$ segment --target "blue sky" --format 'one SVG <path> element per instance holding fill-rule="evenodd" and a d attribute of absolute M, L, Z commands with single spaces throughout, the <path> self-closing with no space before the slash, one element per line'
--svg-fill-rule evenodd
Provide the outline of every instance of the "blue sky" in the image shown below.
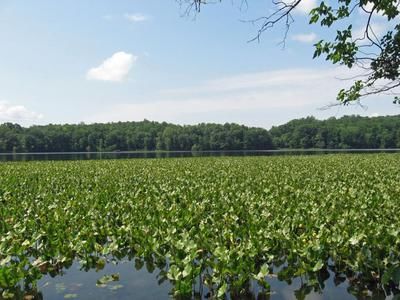
<path fill-rule="evenodd" d="M 8 0 L 0 0 L 0 122 L 16 122 L 27 126 L 32 124 L 127 121 L 145 119 L 183 124 L 235 122 L 253 126 L 269 127 L 287 122 L 291 119 L 313 115 L 319 118 L 349 114 L 372 115 L 400 114 L 399 106 L 393 105 L 390 96 L 373 97 L 363 100 L 364 106 L 336 107 L 326 110 L 318 109 L 335 102 L 336 91 L 352 82 L 336 79 L 351 77 L 355 72 L 325 63 L 323 59 L 312 60 L 313 42 L 331 36 L 318 27 L 308 25 L 306 12 L 317 0 L 307 0 L 305 5 L 294 12 L 295 21 L 290 30 L 284 50 L 278 43 L 282 40 L 284 28 L 279 26 L 263 34 L 260 42 L 246 42 L 257 34 L 258 26 L 240 20 L 250 20 L 267 14 L 271 8 L 269 0 L 254 1 L 247 7 L 240 8 L 241 1 L 224 1 L 220 4 L 206 6 L 199 15 L 184 16 L 185 7 L 180 7 L 175 0 Z M 374 22 L 377 30 L 386 26 L 379 18 Z M 355 30 L 361 25 L 361 16 L 353 19 Z"/>

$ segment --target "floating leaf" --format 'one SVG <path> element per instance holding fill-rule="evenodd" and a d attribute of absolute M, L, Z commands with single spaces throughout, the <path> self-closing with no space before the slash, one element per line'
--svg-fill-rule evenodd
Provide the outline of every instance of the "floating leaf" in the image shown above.
<path fill-rule="evenodd" d="M 115 285 L 109 286 L 109 289 L 113 291 L 123 288 L 124 286 L 120 284 Z"/>

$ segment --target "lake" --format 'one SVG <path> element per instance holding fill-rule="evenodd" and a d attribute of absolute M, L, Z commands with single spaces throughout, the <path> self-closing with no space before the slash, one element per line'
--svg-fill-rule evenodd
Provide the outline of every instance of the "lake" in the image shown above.
<path fill-rule="evenodd" d="M 400 152 L 400 149 L 296 149 L 294 150 L 248 150 L 238 151 L 234 150 L 230 151 L 199 151 L 195 152 L 189 151 L 132 151 L 110 152 L 79 152 L 35 153 L 0 153 L 0 161 L 30 161 L 53 160 L 78 160 L 119 159 L 142 158 L 158 158 L 181 157 L 185 157 L 236 156 L 262 156 L 285 155 L 311 155 L 322 154 L 345 153 L 393 153 Z"/>
<path fill-rule="evenodd" d="M 38 282 L 37 289 L 29 291 L 20 291 L 18 297 L 22 299 L 30 299 L 29 295 L 41 300 L 56 299 L 134 299 L 148 300 L 155 299 L 171 299 L 172 284 L 167 280 L 162 280 L 160 274 L 161 270 L 141 260 L 131 261 L 127 259 L 109 263 L 101 270 L 91 269 L 87 271 L 81 270 L 81 266 L 76 261 L 70 268 L 61 270 L 57 275 L 46 275 Z M 260 300 L 269 299 L 273 300 L 306 299 L 310 300 L 335 299 L 347 300 L 354 299 L 393 299 L 393 295 L 387 297 L 380 291 L 371 291 L 356 284 L 352 284 L 344 277 L 337 277 L 331 270 L 321 274 L 319 287 L 317 288 L 302 284 L 302 279 L 297 277 L 291 280 L 290 284 L 275 277 L 270 277 L 271 290 L 266 294 L 261 293 L 261 288 L 254 282 L 239 296 L 231 292 L 226 293 L 226 299 L 255 299 Z M 197 284 L 191 297 L 178 299 L 208 299 L 212 296 L 204 286 L 201 290 Z"/>

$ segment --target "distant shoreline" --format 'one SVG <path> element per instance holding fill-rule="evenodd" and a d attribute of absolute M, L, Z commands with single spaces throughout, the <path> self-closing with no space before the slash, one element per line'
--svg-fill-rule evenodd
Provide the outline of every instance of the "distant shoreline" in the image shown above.
<path fill-rule="evenodd" d="M 0 153 L 0 156 L 19 155 L 80 155 L 95 154 L 93 155 L 102 154 L 139 154 L 176 153 L 206 153 L 204 154 L 211 153 L 274 153 L 297 152 L 400 152 L 400 148 L 382 148 L 360 149 L 300 149 L 282 149 L 260 150 L 211 150 L 201 151 L 179 150 L 175 151 L 157 150 L 151 150 L 147 151 L 143 150 L 133 151 L 122 151 L 86 152 L 14 152 Z"/>

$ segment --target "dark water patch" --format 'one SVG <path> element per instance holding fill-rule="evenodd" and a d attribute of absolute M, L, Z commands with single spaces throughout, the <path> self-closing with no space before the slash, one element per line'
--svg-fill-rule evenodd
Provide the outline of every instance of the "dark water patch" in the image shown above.
<path fill-rule="evenodd" d="M 346 153 L 400 153 L 400 149 L 293 149 L 291 150 L 248 150 L 238 151 L 234 150 L 230 151 L 149 151 L 132 151 L 110 152 L 73 152 L 39 153 L 0 153 L 0 161 L 35 161 L 58 160 L 90 160 L 113 159 L 153 158 L 187 157 L 207 157 L 230 156 L 265 156 L 288 155 L 310 155 L 323 154 Z"/>
<path fill-rule="evenodd" d="M 74 262 L 69 268 L 60 270 L 57 274 L 45 275 L 38 281 L 35 288 L 21 288 L 12 291 L 15 296 L 9 299 L 40 300 L 57 299 L 94 299 L 98 300 L 107 299 L 177 299 L 181 300 L 192 299 L 216 299 L 216 289 L 208 287 L 198 279 L 193 285 L 193 289 L 190 295 L 175 297 L 173 294 L 174 284 L 165 278 L 165 268 L 147 268 L 147 262 L 139 259 L 140 263 L 130 260 L 122 260 L 107 264 L 100 270 L 94 268 L 84 271 L 78 262 Z M 253 280 L 244 284 L 240 289 L 228 289 L 221 299 L 234 300 L 287 300 L 291 299 L 300 300 L 306 300 L 339 299 L 343 300 L 358 299 L 400 299 L 400 295 L 398 290 L 391 291 L 378 288 L 360 280 L 355 280 L 354 276 L 347 276 L 343 274 L 336 274 L 329 268 L 309 276 L 296 277 L 283 279 L 274 274 L 267 275 L 267 281 L 270 285 L 270 289 L 264 289 Z M 3 299 L 0 292 L 0 299 Z"/>
<path fill-rule="evenodd" d="M 133 261 L 118 261 L 120 262 L 106 264 L 103 270 L 91 269 L 87 271 L 83 270 L 78 262 L 74 262 L 68 269 L 64 269 L 58 274 L 54 276 L 46 275 L 37 282 L 37 288 L 32 290 L 19 290 L 16 294 L 16 299 L 94 299 L 98 300 L 115 299 L 168 299 L 171 286 L 168 281 L 162 284 L 158 284 L 157 274 L 156 270 L 151 273 L 144 269 L 136 270 Z"/>

